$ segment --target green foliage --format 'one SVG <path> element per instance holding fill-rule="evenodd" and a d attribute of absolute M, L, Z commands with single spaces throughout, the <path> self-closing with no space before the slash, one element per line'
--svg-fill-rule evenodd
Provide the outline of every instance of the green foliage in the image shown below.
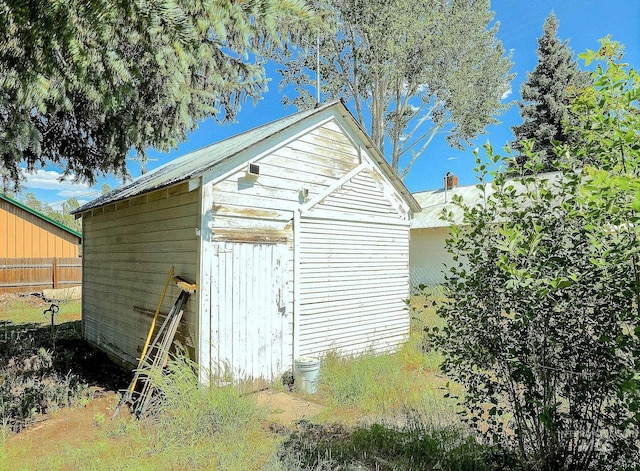
<path fill-rule="evenodd" d="M 481 445 L 456 426 L 437 428 L 424 423 L 419 417 L 409 413 L 403 426 L 390 426 L 375 424 L 350 429 L 340 425 L 320 425 L 304 422 L 300 424 L 299 430 L 292 433 L 283 443 L 279 451 L 280 460 L 285 465 L 287 470 L 304 470 L 367 469 L 402 470 L 431 469 L 471 471 L 477 470 L 504 469 L 505 461 L 492 454 L 489 448 Z"/>
<path fill-rule="evenodd" d="M 638 239 L 638 213 L 640 209 L 640 78 L 637 71 L 622 61 L 623 47 L 608 37 L 601 41 L 601 48 L 596 52 L 590 50 L 580 56 L 588 65 L 594 61 L 599 62 L 593 75 L 593 86 L 586 89 L 579 95 L 574 104 L 574 110 L 579 119 L 576 128 L 584 140 L 584 145 L 575 150 L 579 160 L 585 160 L 588 155 L 592 164 L 586 169 L 593 180 L 582 188 L 592 208 L 591 217 L 606 217 L 614 224 L 623 226 L 633 243 Z M 636 258 L 638 253 L 629 247 Z"/>
<path fill-rule="evenodd" d="M 81 232 L 82 229 L 81 220 L 75 218 L 71 213 L 71 211 L 79 207 L 79 203 L 76 198 L 71 198 L 64 202 L 60 210 L 53 209 L 50 205 L 39 200 L 37 198 L 33 193 L 29 192 L 18 198 L 24 205 L 61 224 L 77 232 Z"/>
<path fill-rule="evenodd" d="M 450 300 L 438 311 L 448 325 L 431 336 L 444 353 L 443 371 L 465 387 L 466 421 L 487 432 L 487 437 L 495 443 L 504 443 L 516 450 L 523 467 L 538 470 L 630 469 L 640 461 L 640 378 L 637 373 L 640 362 L 640 285 L 638 275 L 638 177 L 640 170 L 638 74 L 622 62 L 621 46 L 607 37 L 598 52 L 589 51 L 579 56 L 588 62 L 601 61 L 592 76 L 592 86 L 582 89 L 573 104 L 576 120 L 568 131 L 578 137 L 555 147 L 564 172 L 526 177 L 540 168 L 532 141 L 523 147 L 525 165 L 509 167 L 521 171 L 520 177 L 509 181 L 502 172 L 490 172 L 495 179 L 485 202 L 471 208 L 459 198 L 454 202 L 464 210 L 464 225 L 453 227 L 447 246 L 455 259 L 444 288 Z M 488 159 L 497 165 L 502 161 L 487 144 Z M 486 165 L 479 166 L 481 180 L 487 177 Z"/>
<path fill-rule="evenodd" d="M 523 466 L 541 470 L 614 469 L 634 463 L 640 458 L 637 408 L 638 390 L 637 366 L 640 343 L 636 334 L 638 319 L 635 304 L 632 260 L 615 255 L 627 246 L 627 235 L 601 217 L 596 222 L 589 206 L 579 197 L 585 174 L 568 170 L 563 173 L 509 180 L 500 172 L 490 172 L 495 179 L 483 205 L 467 206 L 459 197 L 454 202 L 464 210 L 464 225 L 453 227 L 447 245 L 454 261 L 446 278 L 445 291 L 449 299 L 439 311 L 447 326 L 432 336 L 445 357 L 442 368 L 447 375 L 464 386 L 465 419 L 480 430 L 486 430 L 487 440 L 516 449 Z M 501 161 L 487 144 L 488 158 L 498 165 Z M 522 170 L 531 171 L 533 162 Z M 487 177 L 484 169 L 479 178 Z"/>
<path fill-rule="evenodd" d="M 573 54 L 568 45 L 568 41 L 562 42 L 557 38 L 558 21 L 552 12 L 544 23 L 543 36 L 538 39 L 538 63 L 533 71 L 527 74 L 527 81 L 522 84 L 521 89 L 522 102 L 518 103 L 523 121 L 522 125 L 511 127 L 516 139 L 511 144 L 520 154 L 511 166 L 514 174 L 519 172 L 517 167 L 521 167 L 528 158 L 525 141 L 532 141 L 533 160 L 540 166 L 531 167 L 531 171 L 546 172 L 558 169 L 555 147 L 558 143 L 573 145 L 578 138 L 578 134 L 567 126 L 575 123 L 576 118 L 571 114 L 571 100 L 582 89 L 589 85 L 589 77 L 587 73 L 580 70 L 577 63 L 573 60 Z"/>
<path fill-rule="evenodd" d="M 0 160 L 8 178 L 18 183 L 21 162 L 30 170 L 46 164 L 57 164 L 64 167 L 64 174 L 93 183 L 97 172 L 126 175 L 126 155 L 133 147 L 143 160 L 146 148 L 171 149 L 196 127 L 199 120 L 212 116 L 221 121 L 232 121 L 245 98 L 257 99 L 265 89 L 267 81 L 262 65 L 264 54 L 293 40 L 310 27 L 313 17 L 304 0 L 250 0 L 241 2 L 228 0 L 126 0 L 118 2 L 99 0 L 39 0 L 33 1 L 1 0 L 0 28 L 4 33 L 0 39 L 0 67 L 3 73 L 0 83 Z"/>
<path fill-rule="evenodd" d="M 497 25 L 489 26 L 494 16 L 489 9 L 489 1 L 397 0 L 356 1 L 352 0 L 317 0 L 318 8 L 326 12 L 327 31 L 320 36 L 320 73 L 324 97 L 353 100 L 358 119 L 365 125 L 364 110 L 368 109 L 370 117 L 370 134 L 377 147 L 384 149 L 385 141 L 392 145 L 390 161 L 393 168 L 404 177 L 437 133 L 446 133 L 449 144 L 459 147 L 482 132 L 487 125 L 497 122 L 493 116 L 505 110 L 501 97 L 509 88 L 511 61 L 505 57 L 502 45 L 496 37 Z M 291 101 L 300 109 L 314 106 L 315 100 L 308 88 L 315 85 L 316 47 L 310 46 L 302 50 L 284 50 L 276 59 L 283 64 L 281 86 L 295 85 L 298 95 L 295 99 L 284 98 L 285 105 Z M 317 38 L 313 37 L 309 41 L 312 45 Z"/>

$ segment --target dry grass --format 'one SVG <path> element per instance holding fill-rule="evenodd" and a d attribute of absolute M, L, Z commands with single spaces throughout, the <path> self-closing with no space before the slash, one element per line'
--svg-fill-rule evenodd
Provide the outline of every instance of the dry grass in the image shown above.
<path fill-rule="evenodd" d="M 111 421 L 111 410 L 93 411 L 93 424 L 89 433 L 83 433 L 82 439 L 52 446 L 44 443 L 27 446 L 0 446 L 0 469 L 210 469 L 291 471 L 287 461 L 287 450 L 283 452 L 282 443 L 289 433 L 285 430 L 272 431 L 264 420 L 265 412 L 255 403 L 233 395 L 228 391 L 196 391 L 185 375 L 184 390 L 166 388 L 176 401 L 173 409 L 183 402 L 195 405 L 176 414 L 160 417 L 150 421 L 140 421 L 124 416 Z M 377 422 L 392 430 L 408 426 L 408 421 L 425 424 L 416 437 L 428 430 L 443 430 L 458 422 L 453 403 L 444 397 L 447 380 L 439 370 L 441 358 L 431 350 L 423 334 L 423 327 L 442 324 L 429 304 L 435 297 L 429 295 L 425 297 L 413 297 L 411 301 L 412 328 L 409 341 L 396 353 L 388 355 L 367 354 L 354 358 L 329 355 L 322 361 L 320 389 L 312 400 L 323 403 L 324 409 L 318 420 L 326 424 L 335 423 L 370 426 Z M 43 304 L 11 304 L 11 322 L 48 323 L 42 315 Z M 79 316 L 79 303 L 71 302 L 61 307 L 61 316 Z M 209 414 L 213 417 L 231 417 L 221 421 L 217 428 L 203 426 L 202 418 Z M 237 413 L 249 418 L 240 428 L 235 425 Z M 185 422 L 197 425 L 195 430 L 185 431 Z M 35 446 L 44 448 L 40 453 L 33 453 Z M 206 414 L 200 410 L 204 407 L 210 410 Z M 219 409 L 222 403 L 227 409 Z"/>

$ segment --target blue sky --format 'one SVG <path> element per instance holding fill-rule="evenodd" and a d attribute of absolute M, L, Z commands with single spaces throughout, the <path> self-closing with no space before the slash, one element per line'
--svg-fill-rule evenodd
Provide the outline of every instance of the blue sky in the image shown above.
<path fill-rule="evenodd" d="M 537 62 L 537 40 L 542 34 L 543 22 L 550 12 L 554 11 L 559 21 L 558 38 L 569 40 L 569 45 L 576 55 L 588 49 L 595 49 L 599 46 L 598 39 L 608 35 L 625 45 L 625 61 L 635 68 L 640 68 L 640 0 L 493 0 L 491 7 L 500 26 L 498 35 L 506 51 L 512 53 L 513 71 L 517 74 L 511 85 L 512 94 L 505 101 L 519 100 L 521 83 L 526 80 L 526 74 L 534 68 Z M 473 149 L 489 140 L 495 149 L 499 149 L 512 139 L 511 126 L 522 123 L 515 103 L 507 112 L 499 117 L 500 124 L 491 126 L 464 152 L 449 148 L 443 138 L 432 142 L 404 181 L 411 192 L 439 188 L 446 172 L 451 171 L 458 175 L 460 185 L 475 183 Z M 170 153 L 149 152 L 150 161 L 146 163 L 148 171 L 178 156 L 294 112 L 294 107 L 284 109 L 280 102 L 281 95 L 278 91 L 279 77 L 274 67 L 269 67 L 270 89 L 255 106 L 250 102 L 244 103 L 235 123 L 221 126 L 211 120 L 205 121 L 175 150 Z M 46 168 L 28 176 L 22 192 L 33 192 L 39 199 L 55 206 L 73 196 L 83 201 L 92 200 L 97 194 L 96 189 L 83 185 L 57 181 L 62 169 Z M 97 190 L 105 182 L 115 188 L 122 183 L 110 176 L 98 180 Z M 132 161 L 128 167 L 133 178 L 140 175 L 140 163 Z"/>

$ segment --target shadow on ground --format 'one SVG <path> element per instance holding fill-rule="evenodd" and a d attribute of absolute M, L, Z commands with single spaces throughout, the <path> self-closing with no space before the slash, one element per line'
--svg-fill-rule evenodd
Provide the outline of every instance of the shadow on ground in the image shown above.
<path fill-rule="evenodd" d="M 32 359 L 41 347 L 51 353 L 53 371 L 63 376 L 70 374 L 76 375 L 81 382 L 103 389 L 115 391 L 126 387 L 131 377 L 131 373 L 124 370 L 110 360 L 108 356 L 82 339 L 81 332 L 82 328 L 81 321 L 66 322 L 55 326 L 52 332 L 51 327 L 33 323 L 17 325 L 3 320 L 0 324 L 0 361 L 10 370 L 12 366 L 19 368 L 29 364 Z"/>

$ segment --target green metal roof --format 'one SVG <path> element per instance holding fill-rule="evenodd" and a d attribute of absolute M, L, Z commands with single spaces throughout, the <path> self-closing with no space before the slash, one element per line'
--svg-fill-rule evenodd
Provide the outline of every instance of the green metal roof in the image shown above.
<path fill-rule="evenodd" d="M 35 210 L 3 194 L 0 194 L 0 199 L 4 200 L 32 214 L 37 217 L 46 221 L 66 231 L 79 238 L 82 238 L 82 234 L 58 222 Z"/>

